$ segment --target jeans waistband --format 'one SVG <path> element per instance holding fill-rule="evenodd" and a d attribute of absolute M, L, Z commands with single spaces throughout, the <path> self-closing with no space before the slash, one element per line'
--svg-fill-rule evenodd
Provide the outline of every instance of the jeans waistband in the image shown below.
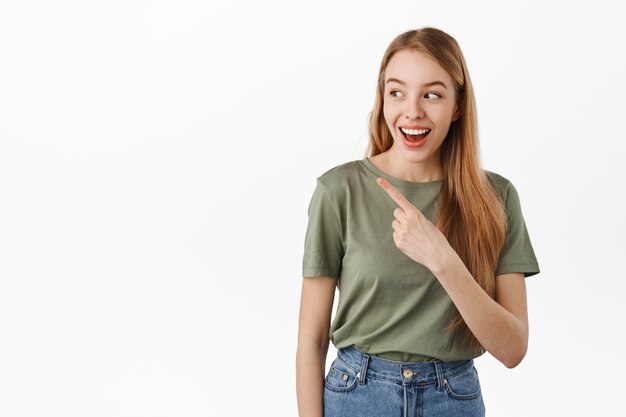
<path fill-rule="evenodd" d="M 359 383 L 364 384 L 367 376 L 407 385 L 415 384 L 420 385 L 437 383 L 439 389 L 443 389 L 446 379 L 461 373 L 474 366 L 473 359 L 443 362 L 438 360 L 426 362 L 401 362 L 385 359 L 367 354 L 352 346 L 338 349 L 337 355 L 340 360 L 358 372 Z"/>

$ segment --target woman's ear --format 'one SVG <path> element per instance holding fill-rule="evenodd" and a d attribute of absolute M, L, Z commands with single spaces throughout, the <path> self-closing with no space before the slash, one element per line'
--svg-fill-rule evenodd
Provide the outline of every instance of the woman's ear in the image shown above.
<path fill-rule="evenodd" d="M 454 122 L 461 116 L 460 112 L 456 106 L 455 105 L 455 110 L 453 114 L 452 121 Z"/>

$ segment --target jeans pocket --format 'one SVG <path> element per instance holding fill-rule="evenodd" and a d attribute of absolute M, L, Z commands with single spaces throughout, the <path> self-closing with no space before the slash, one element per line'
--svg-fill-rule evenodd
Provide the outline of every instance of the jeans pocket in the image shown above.
<path fill-rule="evenodd" d="M 445 381 L 445 389 L 450 397 L 460 400 L 469 400 L 477 398 L 481 393 L 480 383 L 477 372 L 474 366 L 461 373 L 448 378 Z"/>
<path fill-rule="evenodd" d="M 337 357 L 333 362 L 325 379 L 325 387 L 333 391 L 344 392 L 352 390 L 356 387 L 359 376 L 359 372 L 355 370 Z"/>

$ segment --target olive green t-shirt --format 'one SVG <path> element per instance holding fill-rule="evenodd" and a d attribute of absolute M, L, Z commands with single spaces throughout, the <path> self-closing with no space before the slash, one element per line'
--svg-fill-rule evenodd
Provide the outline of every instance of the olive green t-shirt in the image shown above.
<path fill-rule="evenodd" d="M 476 356 L 456 337 L 447 331 L 447 326 L 457 313 L 455 306 L 435 276 L 424 266 L 414 261 L 396 247 L 392 235 L 393 210 L 398 206 L 376 182 L 376 177 L 383 177 L 396 187 L 417 208 L 430 220 L 434 220 L 435 205 L 443 180 L 427 182 L 412 182 L 385 175 L 366 158 L 343 164 L 329 170 L 319 177 L 309 205 L 302 269 L 303 277 L 318 277 L 325 276 L 337 278 L 339 297 L 336 313 L 330 329 L 330 339 L 336 348 L 354 346 L 364 352 L 387 359 L 406 362 L 430 361 L 435 359 L 446 361 L 469 359 Z M 527 278 L 540 272 L 522 213 L 518 193 L 510 181 L 498 174 L 484 170 L 488 177 L 493 180 L 505 206 L 508 219 L 505 243 L 499 257 L 496 275 L 522 271 Z"/>

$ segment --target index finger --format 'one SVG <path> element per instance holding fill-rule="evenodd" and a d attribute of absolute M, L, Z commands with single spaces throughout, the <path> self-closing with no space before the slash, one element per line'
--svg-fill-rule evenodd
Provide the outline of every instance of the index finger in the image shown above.
<path fill-rule="evenodd" d="M 406 199 L 406 198 L 403 194 L 398 191 L 393 185 L 386 180 L 381 177 L 377 178 L 377 182 L 398 205 L 406 212 L 416 208 Z"/>

